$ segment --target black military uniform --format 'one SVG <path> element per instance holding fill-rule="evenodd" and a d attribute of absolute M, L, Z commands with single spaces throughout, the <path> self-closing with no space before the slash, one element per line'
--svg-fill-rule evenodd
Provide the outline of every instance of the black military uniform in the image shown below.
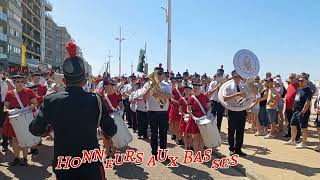
<path fill-rule="evenodd" d="M 85 75 L 83 61 L 82 59 L 76 56 L 72 57 L 70 51 L 69 53 L 71 57 L 66 59 L 63 65 L 64 77 L 67 83 L 66 92 L 59 92 L 45 97 L 38 116 L 33 120 L 29 127 L 30 132 L 36 136 L 40 136 L 45 135 L 49 125 L 53 128 L 54 134 L 54 152 L 53 169 L 56 175 L 57 179 L 67 179 L 65 180 L 80 179 L 100 180 L 105 178 L 103 167 L 101 162 L 96 162 L 88 164 L 82 164 L 78 169 L 60 170 L 55 170 L 57 163 L 57 157 L 61 156 L 82 157 L 82 150 L 91 150 L 99 148 L 97 137 L 97 128 L 99 113 L 100 113 L 97 98 L 95 94 L 85 92 L 81 86 L 69 86 L 68 83 L 73 83 L 85 81 Z M 108 115 L 106 107 L 102 104 L 102 114 L 100 124 L 101 128 L 106 136 L 112 136 L 117 132 L 117 128 L 112 118 Z"/>

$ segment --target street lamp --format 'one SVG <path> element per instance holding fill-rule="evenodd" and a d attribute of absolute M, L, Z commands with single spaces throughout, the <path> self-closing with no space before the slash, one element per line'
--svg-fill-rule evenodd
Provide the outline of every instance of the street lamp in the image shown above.
<path fill-rule="evenodd" d="M 121 30 L 121 26 L 120 29 L 120 33 L 119 37 L 115 38 L 115 40 L 119 41 L 119 77 L 121 77 L 121 51 L 122 41 L 127 40 L 124 38 L 122 38 Z"/>
<path fill-rule="evenodd" d="M 166 15 L 166 22 L 168 26 L 167 39 L 167 68 L 168 72 L 171 72 L 172 68 L 171 70 L 171 42 L 172 44 L 171 39 L 171 24 L 172 20 L 171 22 L 172 16 L 172 0 L 168 0 L 168 2 L 167 9 L 163 7 L 160 8 L 163 9 L 165 11 Z"/>

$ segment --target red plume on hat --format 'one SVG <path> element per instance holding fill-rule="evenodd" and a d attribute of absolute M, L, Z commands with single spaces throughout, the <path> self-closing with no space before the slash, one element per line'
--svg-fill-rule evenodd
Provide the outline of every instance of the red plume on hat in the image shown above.
<path fill-rule="evenodd" d="M 75 41 L 72 40 L 68 42 L 65 47 L 66 47 L 66 49 L 69 55 L 69 57 L 73 57 L 77 56 L 77 46 L 75 42 Z"/>

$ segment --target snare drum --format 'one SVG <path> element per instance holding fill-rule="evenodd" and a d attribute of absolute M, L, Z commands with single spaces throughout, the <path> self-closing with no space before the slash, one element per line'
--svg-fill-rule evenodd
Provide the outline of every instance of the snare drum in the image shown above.
<path fill-rule="evenodd" d="M 115 112 L 116 113 L 112 113 L 111 116 L 114 120 L 115 123 L 117 127 L 117 133 L 111 138 L 114 146 L 117 148 L 121 148 L 127 146 L 133 139 L 131 134 L 124 121 L 120 115 L 119 113 Z"/>
<path fill-rule="evenodd" d="M 31 147 L 40 143 L 41 138 L 33 135 L 31 133 L 29 130 L 29 126 L 31 122 L 34 118 L 33 112 L 31 110 L 27 109 L 23 110 L 18 110 L 9 112 L 9 115 L 10 123 L 12 126 L 16 136 L 19 146 L 23 148 L 26 147 Z"/>
<path fill-rule="evenodd" d="M 204 116 L 204 118 L 199 118 L 196 122 L 198 126 L 204 143 L 207 148 L 214 148 L 220 146 L 222 142 L 219 131 L 216 124 L 215 119 L 209 119 Z"/>

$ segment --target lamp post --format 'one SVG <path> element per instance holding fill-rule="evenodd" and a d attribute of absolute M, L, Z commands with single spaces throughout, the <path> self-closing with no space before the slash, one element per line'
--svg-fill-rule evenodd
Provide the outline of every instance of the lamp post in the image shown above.
<path fill-rule="evenodd" d="M 171 39 L 171 32 L 172 16 L 172 0 L 168 0 L 168 2 L 167 9 L 163 7 L 160 7 L 165 11 L 166 15 L 166 21 L 168 30 L 167 31 L 167 68 L 168 72 L 171 72 L 172 68 L 171 70 L 171 42 L 172 44 Z"/>
<path fill-rule="evenodd" d="M 110 71 L 111 67 L 110 69 L 111 63 L 110 64 L 111 60 L 111 56 L 112 58 L 111 53 L 109 49 L 109 53 L 107 57 L 108 57 L 108 62 L 104 63 L 107 65 L 106 70 L 106 72 L 110 74 Z"/>
<path fill-rule="evenodd" d="M 119 77 L 121 77 L 121 51 L 122 41 L 123 41 L 126 39 L 122 37 L 121 28 L 120 26 L 120 32 L 119 37 L 115 38 L 115 40 L 119 41 Z"/>

